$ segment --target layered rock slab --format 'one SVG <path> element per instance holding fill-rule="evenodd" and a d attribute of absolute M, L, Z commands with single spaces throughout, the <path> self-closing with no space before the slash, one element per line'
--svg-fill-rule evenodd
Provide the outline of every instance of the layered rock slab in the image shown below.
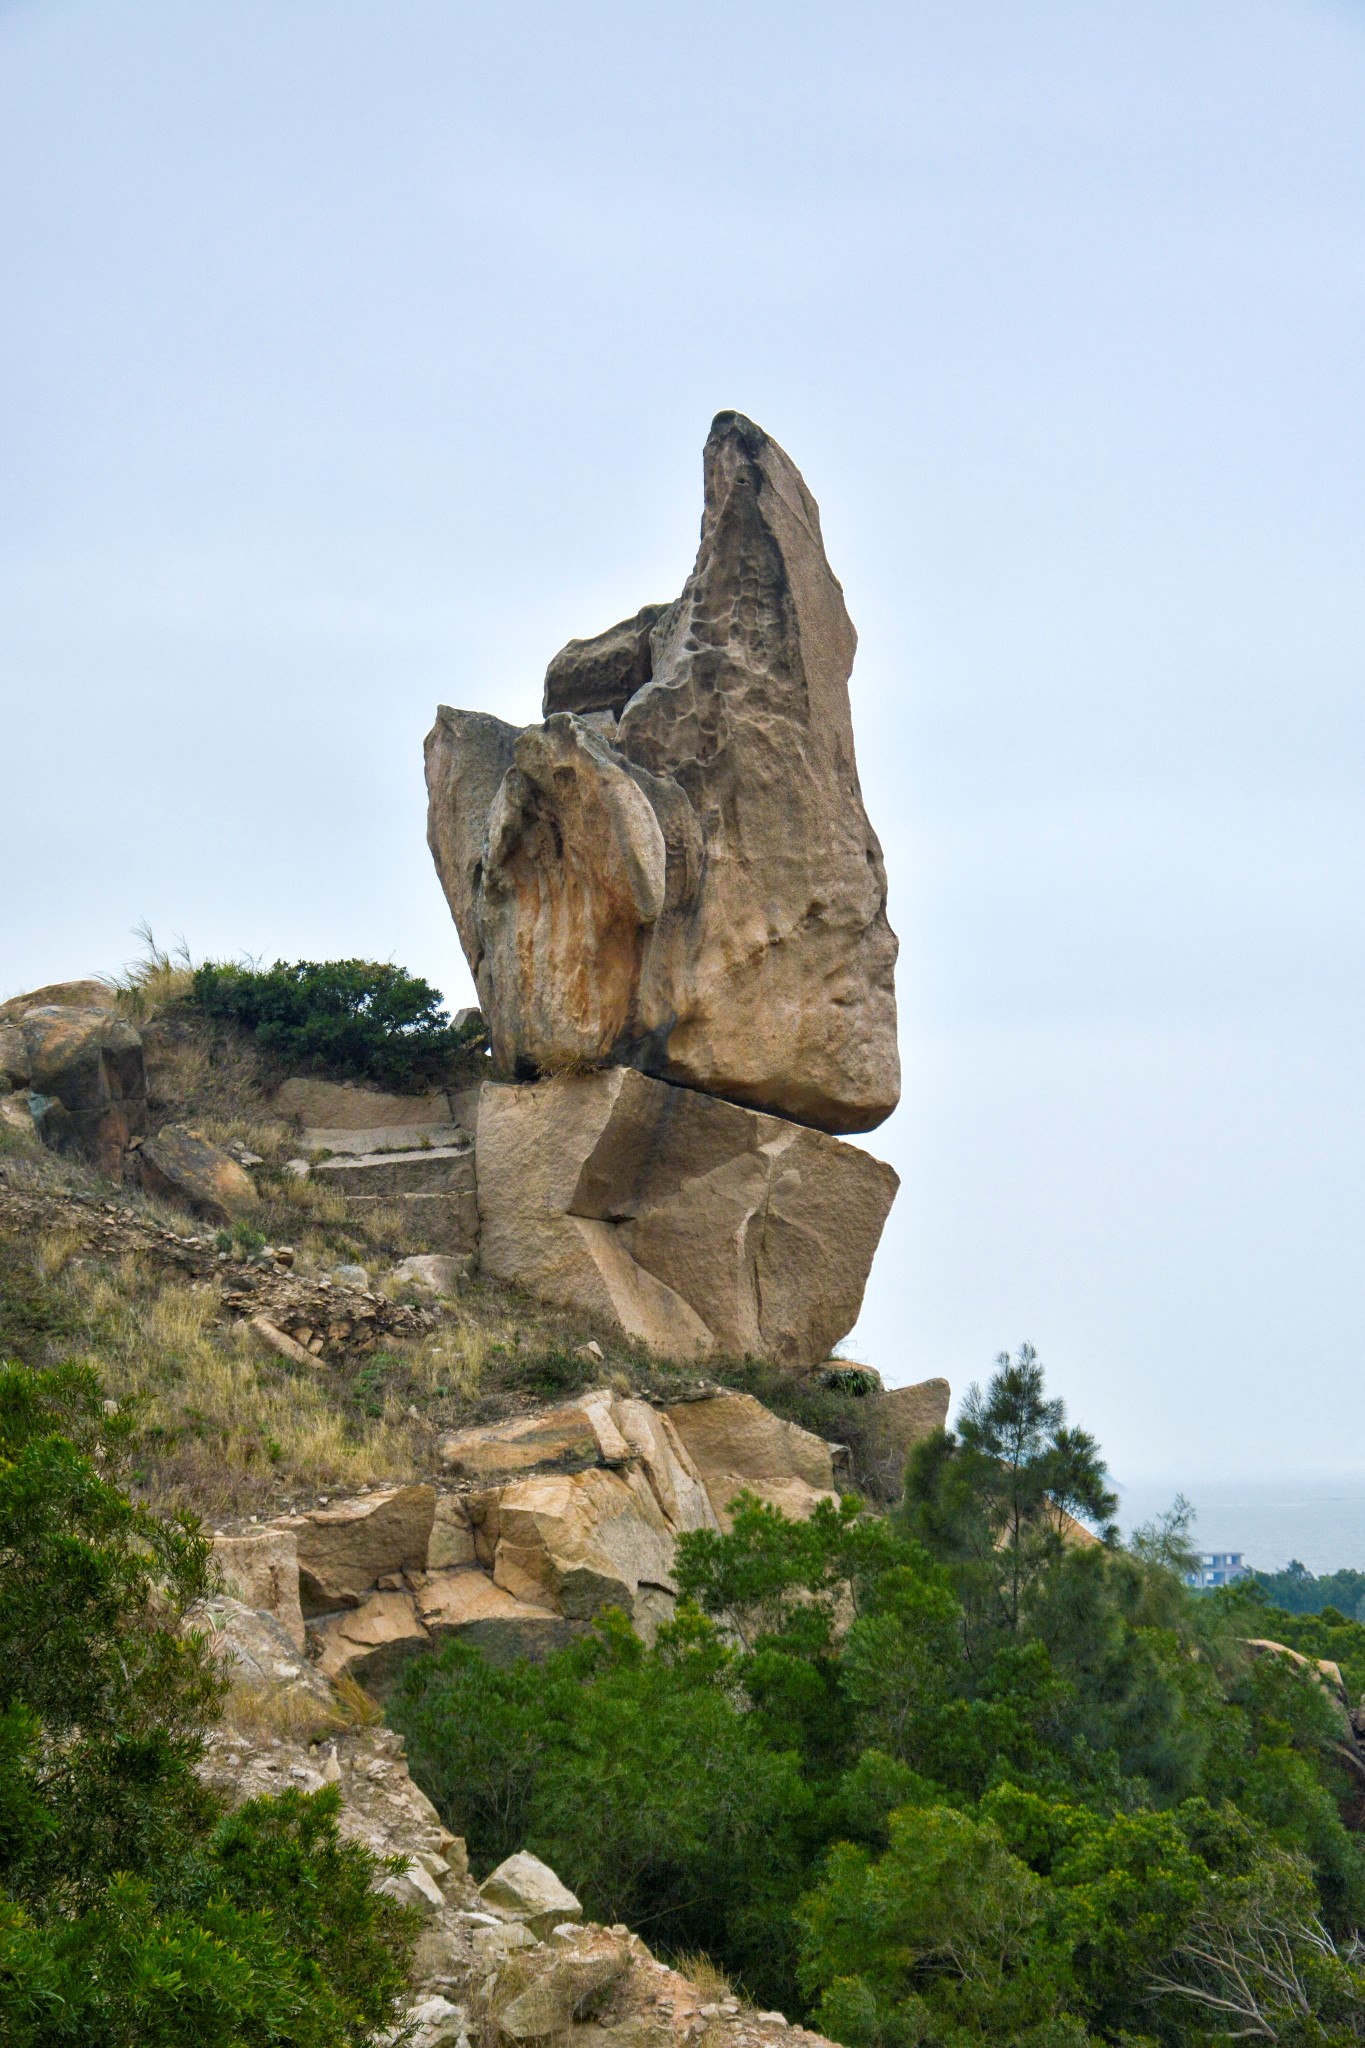
<path fill-rule="evenodd" d="M 550 1301 L 607 1317 L 650 1349 L 678 1358 L 753 1354 L 798 1367 L 821 1361 L 856 1322 L 875 1249 L 899 1181 L 892 1167 L 823 1133 L 620 1068 L 521 1085 L 485 1084 L 480 1099 L 477 1141 L 481 1267 Z"/>
<path fill-rule="evenodd" d="M 775 442 L 741 414 L 719 414 L 705 448 L 705 508 L 698 560 L 680 598 L 562 650 L 546 674 L 545 724 L 522 731 L 482 714 L 441 709 L 427 742 L 428 838 L 488 1022 L 497 1072 L 521 1080 L 583 1064 L 621 1064 L 833 1133 L 872 1129 L 890 1113 L 899 1095 L 893 975 L 897 944 L 887 921 L 885 868 L 859 792 L 847 686 L 857 639 L 824 551 L 817 507 L 794 465 Z"/>

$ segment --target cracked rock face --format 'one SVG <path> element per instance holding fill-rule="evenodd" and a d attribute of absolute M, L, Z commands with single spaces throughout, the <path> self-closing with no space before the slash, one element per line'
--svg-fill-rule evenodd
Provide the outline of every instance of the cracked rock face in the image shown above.
<path fill-rule="evenodd" d="M 871 1262 L 899 1182 L 892 1167 L 824 1133 L 618 1068 L 520 1086 L 484 1084 L 478 1116 L 482 1270 L 564 1305 L 589 1308 L 664 1355 L 698 1358 L 720 1353 L 769 1357 L 795 1367 L 823 1360 L 857 1320 Z"/>
<path fill-rule="evenodd" d="M 522 731 L 486 715 L 442 708 L 427 742 L 430 845 L 488 1020 L 498 1075 L 522 1081 L 586 1066 L 621 1065 L 831 1133 L 871 1130 L 894 1109 L 899 1091 L 894 985 L 896 941 L 886 918 L 886 873 L 859 791 L 847 684 L 857 639 L 823 548 L 817 507 L 794 465 L 773 440 L 740 414 L 719 414 L 705 449 L 705 506 L 699 557 L 680 598 L 562 650 L 547 671 L 543 724 Z"/>

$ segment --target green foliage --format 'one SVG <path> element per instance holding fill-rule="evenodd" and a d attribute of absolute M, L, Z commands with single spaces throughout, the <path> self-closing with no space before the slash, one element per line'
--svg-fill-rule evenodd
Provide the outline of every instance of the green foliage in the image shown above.
<path fill-rule="evenodd" d="M 209 1544 L 188 1521 L 166 1521 L 129 1499 L 116 1482 L 129 1445 L 126 1420 L 105 1415 L 95 1375 L 72 1365 L 39 1371 L 0 1367 L 0 2037 L 19 2048 L 129 2048 L 146 2043 L 333 2048 L 368 2040 L 402 1985 L 409 1933 L 401 1910 L 370 1889 L 374 1859 L 337 1838 L 335 1796 L 258 1801 L 225 1818 L 194 1774 L 205 1731 L 220 1704 L 221 1684 L 204 1639 L 181 1628 L 188 1608 L 207 1589 Z"/>
<path fill-rule="evenodd" d="M 849 2048 L 985 2048 L 1000 2042 L 1056 2048 L 1099 2040 L 1135 2044 L 1133 2028 L 1172 2047 L 1253 2038 L 1329 2048 L 1365 2038 L 1365 1970 L 1353 1945 L 1339 1948 L 1317 1915 L 1311 1880 L 1302 1864 L 1267 1844 L 1236 1810 L 1190 1801 L 1173 1811 L 1112 1814 L 1003 1786 L 972 1814 L 941 1806 L 906 1808 L 891 1815 L 887 1850 L 877 1858 L 847 1843 L 831 1850 L 819 1885 L 796 1909 L 803 1934 L 801 1976 L 818 2024 Z"/>
<path fill-rule="evenodd" d="M 251 1035 L 261 1050 L 288 1066 L 313 1069 L 338 1079 L 367 1079 L 399 1090 L 452 1077 L 463 1061 L 468 1065 L 486 1037 L 478 1019 L 458 1028 L 448 1020 L 438 990 L 392 964 L 351 961 L 276 963 L 271 969 L 207 962 L 194 970 L 190 1003 L 209 1017 L 231 1022 Z"/>
<path fill-rule="evenodd" d="M 1086 2030 L 1073 2012 L 1068 1952 L 1049 1916 L 1045 1886 L 1005 1845 L 996 1828 L 949 1807 L 907 1808 L 891 1816 L 889 1848 L 878 1860 L 852 1844 L 837 1845 L 828 1857 L 823 1883 L 800 1906 L 803 1990 L 815 2001 L 814 2023 L 850 2048 L 881 2048 L 881 2044 L 1009 2042 L 1020 2048 L 1084 2048 Z"/>
<path fill-rule="evenodd" d="M 1330 1607 L 1343 1616 L 1358 1622 L 1365 1621 L 1365 1571 L 1345 1567 L 1333 1573 L 1316 1576 L 1297 1560 L 1292 1560 L 1286 1569 L 1277 1573 L 1256 1572 L 1252 1577 L 1268 1605 L 1292 1614 L 1318 1614 Z"/>
<path fill-rule="evenodd" d="M 583 1355 L 567 1344 L 543 1346 L 527 1351 L 504 1352 L 500 1378 L 505 1388 L 529 1393 L 543 1399 L 555 1399 L 583 1391 L 601 1379 L 601 1363 L 592 1357 Z"/>
<path fill-rule="evenodd" d="M 1200 1607 L 1209 1628 L 1224 1630 L 1242 1638 L 1275 1640 L 1311 1658 L 1331 1660 L 1339 1666 L 1349 1699 L 1359 1700 L 1365 1693 L 1365 1624 L 1330 1606 L 1317 1611 L 1286 1612 L 1273 1606 L 1258 1581 L 1248 1579 L 1200 1596 Z"/>
<path fill-rule="evenodd" d="M 1038 1589 L 1064 1553 L 1068 1519 L 1077 1516 L 1102 1525 L 1107 1536 L 1118 1501 L 1105 1485 L 1106 1473 L 1095 1442 L 1086 1432 L 1066 1426 L 1064 1403 L 1044 1397 L 1042 1367 L 1027 1344 L 1013 1361 L 1002 1352 L 986 1392 L 971 1386 L 964 1403 L 957 1437 L 941 1432 L 917 1447 L 905 1474 L 904 1527 L 949 1562 L 968 1623 L 967 1655 L 987 1659 L 1001 1637 L 1019 1632 Z"/>
<path fill-rule="evenodd" d="M 405 1735 L 414 1773 L 467 1840 L 475 1869 L 489 1867 L 516 1849 L 529 1849 L 559 1871 L 568 1870 L 589 1914 L 607 1922 L 624 1920 L 673 1953 L 723 1950 L 754 1983 L 776 1988 L 789 1982 L 793 1944 L 787 1903 L 799 1887 L 803 1861 L 801 1824 L 811 1801 L 792 1759 L 769 1747 L 755 1718 L 738 1712 L 727 1680 L 732 1658 L 699 1616 L 664 1630 L 656 1649 L 645 1651 L 619 1615 L 608 1615 L 592 1639 L 550 1657 L 543 1666 L 495 1667 L 458 1642 L 410 1667 L 390 1715 Z"/>
<path fill-rule="evenodd" d="M 409 1666 L 396 1711 L 416 1773 L 484 1867 L 520 1845 L 542 1854 L 600 1917 L 630 1920 L 662 1945 L 708 1951 L 756 1998 L 805 2010 L 846 2048 L 1083 2048 L 1093 2042 L 1164 2048 L 1250 2037 L 1323 2048 L 1365 2039 L 1365 1984 L 1353 1932 L 1365 1919 L 1365 1869 L 1339 1711 L 1312 1674 L 1279 1657 L 1250 1658 L 1243 1637 L 1317 1631 L 1308 1655 L 1353 1647 L 1342 1618 L 1271 1616 L 1251 1595 L 1195 1597 L 1183 1583 L 1189 1512 L 1181 1507 L 1132 1542 L 1082 1540 L 1070 1515 L 1105 1525 L 1112 1508 L 1097 1447 L 1045 1395 L 1038 1361 L 1026 1349 L 969 1402 L 960 1435 L 941 1433 L 912 1460 L 903 1506 L 887 1518 L 846 1497 L 796 1524 L 750 1496 L 731 1503 L 732 1529 L 684 1536 L 674 1570 L 685 1603 L 651 1650 L 634 1641 L 620 1616 L 600 1621 L 598 1638 L 535 1667 L 492 1668 L 466 1648 Z"/>

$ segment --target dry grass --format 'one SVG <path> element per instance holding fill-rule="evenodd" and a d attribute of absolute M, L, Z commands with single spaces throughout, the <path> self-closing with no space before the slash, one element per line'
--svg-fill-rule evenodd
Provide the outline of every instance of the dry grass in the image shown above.
<path fill-rule="evenodd" d="M 678 1956 L 670 1966 L 690 1980 L 703 1995 L 704 2000 L 711 2003 L 737 1995 L 727 1974 L 705 1952 L 689 1952 Z"/>
<path fill-rule="evenodd" d="M 164 1012 L 141 1024 L 149 1103 L 155 1123 L 190 1122 L 199 1128 L 209 1121 L 233 1131 L 278 1123 L 271 1115 L 269 1098 L 280 1077 L 249 1039 L 227 1027 L 217 1025 L 191 1011 L 180 1011 L 171 1003 Z"/>
<path fill-rule="evenodd" d="M 242 1679 L 231 1684 L 223 1710 L 222 1720 L 243 1734 L 259 1739 L 279 1738 L 290 1741 L 314 1742 L 325 1736 L 382 1724 L 384 1713 L 383 1705 L 362 1687 L 353 1676 L 344 1673 L 333 1683 L 331 1700 L 323 1700 L 300 1686 L 261 1685 Z"/>
<path fill-rule="evenodd" d="M 93 1272 L 74 1264 L 64 1277 L 67 1292 L 86 1327 L 89 1362 L 96 1366 L 110 1395 L 132 1409 L 138 1421 L 140 1452 L 135 1476 L 149 1496 L 206 1514 L 247 1511 L 292 1495 L 357 1489 L 362 1484 L 407 1475 L 430 1459 L 430 1444 L 395 1401 L 357 1426 L 331 1368 L 292 1369 L 263 1346 L 245 1324 L 221 1325 L 213 1289 L 160 1276 L 145 1259 L 129 1257 Z"/>
<path fill-rule="evenodd" d="M 384 1708 L 381 1702 L 363 1688 L 352 1674 L 343 1672 L 333 1680 L 333 1691 L 340 1711 L 347 1727 L 360 1728 L 380 1725 L 384 1719 Z"/>
<path fill-rule="evenodd" d="M 331 1706 L 299 1687 L 261 1685 L 239 1681 L 230 1687 L 222 1712 L 223 1722 L 243 1735 L 258 1741 L 276 1739 L 311 1743 L 355 1725 L 340 1703 Z"/>
<path fill-rule="evenodd" d="M 360 1485 L 429 1475 L 438 1468 L 438 1442 L 444 1430 L 498 1417 L 530 1400 L 561 1399 L 591 1378 L 635 1383 L 642 1366 L 590 1320 L 547 1307 L 487 1280 L 470 1281 L 458 1300 L 442 1302 L 438 1325 L 413 1341 L 390 1338 L 373 1354 L 332 1364 L 298 1366 L 276 1355 L 247 1325 L 224 1317 L 216 1286 L 168 1269 L 153 1249 L 116 1256 L 93 1248 L 91 1212 L 79 1210 L 42 1231 L 0 1222 L 0 1350 L 35 1365 L 62 1357 L 87 1361 L 136 1426 L 131 1478 L 145 1498 L 216 1520 L 356 1491 Z M 314 1189 L 288 1210 L 298 1269 L 335 1257 L 338 1244 L 352 1244 L 340 1229 L 297 1229 L 317 1201 L 340 1203 L 332 1191 Z M 579 1360 L 574 1349 L 590 1335 L 604 1340 L 609 1359 L 601 1366 Z M 133 1204 L 182 1234 L 186 1219 L 157 1205 Z M 43 1153 L 38 1164 L 70 1172 L 69 1164 Z M 58 1186 L 41 1180 L 32 1192 L 58 1193 Z M 387 1294 L 409 1293 L 389 1276 Z"/>
<path fill-rule="evenodd" d="M 62 1226 L 42 1234 L 35 1247 L 33 1262 L 36 1275 L 41 1280 L 56 1280 L 83 1250 L 84 1240 L 82 1233 L 73 1226 Z"/>
<path fill-rule="evenodd" d="M 440 1307 L 440 1323 L 418 1340 L 386 1339 L 378 1352 L 333 1364 L 302 1367 L 279 1357 L 248 1326 L 226 1318 L 213 1283 L 195 1284 L 148 1252 L 123 1258 L 95 1251 L 86 1210 L 35 1236 L 32 1223 L 5 1225 L 4 1197 L 96 1195 L 181 1235 L 192 1227 L 180 1212 L 136 1194 L 103 1186 L 84 1163 L 34 1148 L 7 1155 L 0 1191 L 0 1348 L 35 1365 L 60 1357 L 82 1357 L 136 1423 L 132 1481 L 146 1499 L 218 1521 L 436 1471 L 440 1434 L 607 1381 L 622 1389 L 666 1382 L 672 1371 L 593 1317 L 548 1306 L 498 1283 L 475 1277 Z M 431 1249 L 421 1206 L 395 1202 L 353 1210 L 340 1189 L 286 1171 L 298 1143 L 294 1125 L 270 1112 L 276 1076 L 243 1038 L 178 1007 L 187 963 L 162 951 L 147 935 L 147 958 L 127 973 L 120 991 L 142 1020 L 153 1128 L 174 1119 L 222 1145 L 244 1146 L 262 1158 L 253 1173 L 261 1201 L 250 1222 L 271 1244 L 292 1246 L 299 1275 L 324 1273 L 343 1261 L 362 1264 L 383 1294 L 431 1306 L 433 1297 L 396 1280 L 392 1266 L 407 1254 Z M 6 1283 L 12 1273 L 27 1304 L 18 1320 L 6 1313 Z M 583 1361 L 577 1350 L 591 1337 L 603 1346 L 603 1362 Z"/>
<path fill-rule="evenodd" d="M 122 975 L 109 977 L 109 984 L 117 995 L 117 1009 L 135 1023 L 144 1023 L 186 998 L 193 987 L 194 963 L 182 938 L 172 952 L 157 946 L 150 924 L 143 920 L 133 931 L 144 947 L 141 956 L 126 966 Z"/>
<path fill-rule="evenodd" d="M 477 1398 L 484 1388 L 485 1376 L 496 1339 L 492 1331 L 458 1309 L 452 1309 L 449 1318 L 406 1351 L 405 1362 L 410 1378 L 418 1390 L 430 1397 L 441 1398 L 452 1393 L 470 1401 Z"/>
<path fill-rule="evenodd" d="M 67 1209 L 71 1221 L 33 1235 L 33 1224 L 5 1221 L 5 1197 L 96 1195 L 181 1235 L 194 1227 L 180 1212 L 129 1191 L 105 1187 L 85 1164 L 31 1145 L 10 1151 L 0 1126 L 5 1172 L 0 1187 L 0 1351 L 34 1365 L 71 1356 L 89 1362 L 136 1427 L 131 1479 L 144 1498 L 218 1521 L 437 1471 L 440 1434 L 607 1381 L 623 1389 L 665 1379 L 670 1371 L 591 1316 L 550 1307 L 501 1284 L 476 1277 L 440 1307 L 439 1325 L 415 1341 L 386 1340 L 376 1353 L 334 1364 L 303 1367 L 281 1358 L 244 1324 L 226 1318 L 213 1283 L 195 1284 L 148 1252 L 121 1258 L 94 1250 L 89 1210 Z M 396 1280 L 392 1268 L 405 1255 L 431 1249 L 421 1206 L 394 1202 L 353 1209 L 340 1189 L 286 1171 L 299 1142 L 294 1123 L 271 1113 L 278 1074 L 241 1033 L 211 1023 L 183 1003 L 193 968 L 183 948 L 167 953 L 144 931 L 144 954 L 118 982 L 119 1006 L 137 1019 L 144 1043 L 152 1131 L 175 1120 L 223 1146 L 244 1146 L 263 1160 L 252 1172 L 261 1200 L 250 1221 L 272 1245 L 292 1245 L 301 1277 L 356 1261 L 388 1297 L 432 1306 L 431 1296 Z M 586 1339 L 596 1338 L 606 1354 L 601 1364 L 577 1357 Z M 13 1278 L 19 1310 L 6 1299 Z"/>

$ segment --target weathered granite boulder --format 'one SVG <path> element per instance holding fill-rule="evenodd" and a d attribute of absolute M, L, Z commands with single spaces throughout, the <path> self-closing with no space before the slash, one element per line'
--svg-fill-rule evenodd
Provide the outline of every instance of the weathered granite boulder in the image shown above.
<path fill-rule="evenodd" d="M 885 869 L 859 793 L 847 683 L 857 640 L 823 549 L 817 506 L 787 455 L 750 420 L 719 414 L 705 449 L 705 508 L 699 557 L 680 599 L 564 649 L 547 671 L 544 724 L 521 731 L 490 716 L 441 708 L 427 743 L 430 845 L 489 1024 L 496 1072 L 525 1080 L 587 1065 L 624 1065 L 829 1132 L 871 1130 L 891 1112 L 899 1093 L 893 976 L 897 944 L 887 921 Z"/>
<path fill-rule="evenodd" d="M 436 1296 L 449 1297 L 458 1295 L 460 1280 L 468 1276 L 473 1264 L 472 1254 L 461 1257 L 440 1253 L 424 1253 L 407 1257 L 394 1266 L 394 1278 Z"/>
<path fill-rule="evenodd" d="M 951 1391 L 949 1382 L 945 1378 L 937 1377 L 922 1382 L 886 1391 L 880 1398 L 877 1413 L 885 1437 L 901 1453 L 902 1462 L 916 1444 L 935 1432 L 946 1427 Z"/>
<path fill-rule="evenodd" d="M 396 1589 L 373 1592 L 356 1607 L 345 1610 L 317 1625 L 313 1633 L 318 1652 L 318 1668 L 330 1680 L 349 1675 L 367 1686 L 388 1685 L 411 1656 L 429 1647 L 430 1640 L 410 1594 Z"/>
<path fill-rule="evenodd" d="M 494 1512 L 497 1533 L 493 1580 L 516 1597 L 538 1605 L 551 1605 L 571 1620 L 586 1620 L 613 1606 L 633 1617 L 642 1587 L 675 1596 L 672 1574 L 674 1535 L 643 1475 L 591 1468 L 575 1475 L 532 1475 L 504 1487 Z"/>
<path fill-rule="evenodd" d="M 616 722 L 633 695 L 652 679 L 652 631 L 670 608 L 665 602 L 645 606 L 635 616 L 588 640 L 571 639 L 547 667 L 543 692 L 543 713 L 546 718 L 559 711 L 590 718 L 597 714 L 604 724 Z"/>
<path fill-rule="evenodd" d="M 16 1021 L 0 1018 L 0 1090 L 27 1088 L 30 1068 L 29 1057 L 21 1028 Z"/>
<path fill-rule="evenodd" d="M 441 1444 L 451 1490 L 418 1483 L 385 1488 L 214 1538 L 214 1555 L 227 1586 L 333 1681 L 347 1674 L 367 1686 L 387 1687 L 409 1657 L 455 1634 L 495 1661 L 542 1657 L 574 1640 L 604 1609 L 619 1608 L 647 1641 L 676 1611 L 674 1557 L 679 1534 L 728 1526 L 726 1509 L 740 1491 L 750 1491 L 798 1519 L 833 1495 L 831 1445 L 768 1411 L 750 1395 L 711 1388 L 664 1411 L 644 1399 L 597 1388 L 559 1406 L 453 1434 Z"/>
<path fill-rule="evenodd" d="M 544 1938 L 559 1924 L 582 1921 L 582 1904 L 549 1867 L 529 1852 L 521 1851 L 503 1860 L 478 1887 L 482 1900 L 522 1921 Z"/>
<path fill-rule="evenodd" d="M 667 1411 L 668 1419 L 703 1484 L 719 1526 L 730 1528 L 729 1508 L 738 1494 L 751 1493 L 793 1519 L 808 1519 L 821 1499 L 837 1500 L 830 1444 L 792 1422 L 773 1414 L 751 1395 L 724 1391 L 696 1401 L 676 1404 Z"/>
<path fill-rule="evenodd" d="M 265 1527 L 237 1534 L 215 1534 L 212 1559 L 221 1571 L 227 1593 L 251 1609 L 273 1615 L 300 1651 L 307 1645 L 300 1597 L 297 1540 L 293 1530 L 276 1527 Z"/>
<path fill-rule="evenodd" d="M 260 1711 L 278 1726 L 315 1737 L 338 1724 L 334 1693 L 326 1675 L 305 1658 L 278 1616 L 221 1593 L 189 1609 L 185 1626 L 204 1632 L 217 1661 L 224 1667 L 232 1688 L 226 1711 L 243 1720 Z"/>
<path fill-rule="evenodd" d="M 303 1610 L 312 1615 L 359 1603 L 384 1577 L 425 1570 L 434 1521 L 435 1493 L 431 1485 L 417 1484 L 376 1490 L 335 1506 L 292 1517 L 281 1525 L 292 1533 L 296 1546 Z"/>
<path fill-rule="evenodd" d="M 821 1361 L 857 1319 L 870 1264 L 899 1181 L 891 1167 L 828 1135 L 621 1068 L 520 1086 L 484 1084 L 477 1138 L 481 1268 L 551 1301 L 611 1318 L 630 1336 L 671 1357 L 756 1354 L 797 1366 Z"/>
<path fill-rule="evenodd" d="M 139 1163 L 144 1192 L 205 1220 L 222 1225 L 250 1214 L 259 1204 L 259 1196 L 247 1172 L 232 1156 L 194 1130 L 174 1124 L 166 1126 L 141 1148 Z"/>
<path fill-rule="evenodd" d="M 521 1657 L 539 1659 L 574 1640 L 575 1626 L 551 1606 L 519 1598 L 478 1568 L 458 1568 L 429 1574 L 417 1597 L 422 1624 L 435 1644 L 452 1634 L 481 1651 L 491 1662 L 506 1663 Z"/>
<path fill-rule="evenodd" d="M 39 1130 L 32 1113 L 30 1096 L 27 1091 L 0 1094 L 0 1140 L 6 1141 L 8 1146 L 36 1150 L 40 1147 Z"/>
<path fill-rule="evenodd" d="M 132 1025 L 99 1007 L 44 1003 L 15 1012 L 27 1060 L 27 1080 L 36 1099 L 35 1116 L 46 1142 L 81 1153 L 111 1180 L 121 1178 L 131 1142 L 146 1129 L 146 1086 L 140 1035 Z"/>
<path fill-rule="evenodd" d="M 90 1010 L 113 1011 L 117 1001 L 117 992 L 110 983 L 95 978 L 46 985 L 8 999 L 0 1007 L 0 1019 L 19 1018 L 34 1008 L 55 1006 Z"/>

